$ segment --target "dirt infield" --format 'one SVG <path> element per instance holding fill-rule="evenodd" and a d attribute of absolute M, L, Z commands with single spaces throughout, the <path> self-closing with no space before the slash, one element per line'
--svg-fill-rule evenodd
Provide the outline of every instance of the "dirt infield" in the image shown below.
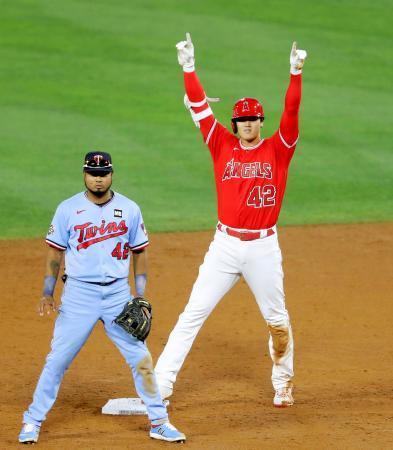
<path fill-rule="evenodd" d="M 188 436 L 187 449 L 393 449 L 392 373 L 393 369 L 392 285 L 393 223 L 365 225 L 286 227 L 279 231 L 284 258 L 286 296 L 295 336 L 295 407 L 279 410 L 272 408 L 271 363 L 267 349 L 267 329 L 250 292 L 243 280 L 223 299 L 204 326 L 179 376 L 170 410 L 171 420 Z M 152 449 L 167 448 L 173 444 L 150 441 L 146 417 L 102 416 L 99 410 L 108 399 L 135 395 L 130 372 L 118 351 L 104 334 L 102 325 L 98 324 L 91 337 L 66 374 L 56 403 L 42 429 L 39 445 L 41 449 Z M 29 403 L 48 350 L 53 328 L 54 317 L 39 317 L 35 311 L 41 288 L 46 248 L 41 239 L 18 241 L 0 241 L 1 281 L 1 326 L 2 336 L 1 361 L 0 448 L 16 448 L 22 413 Z M 151 237 L 149 286 L 146 295 L 153 301 L 155 312 L 153 331 L 147 342 L 155 360 L 186 301 L 213 232 L 174 234 L 156 234 Z"/>

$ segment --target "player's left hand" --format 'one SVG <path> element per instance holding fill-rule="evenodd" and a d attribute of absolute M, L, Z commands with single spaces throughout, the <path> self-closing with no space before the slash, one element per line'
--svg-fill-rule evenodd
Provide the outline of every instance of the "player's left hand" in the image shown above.
<path fill-rule="evenodd" d="M 43 296 L 40 300 L 38 307 L 38 312 L 40 316 L 42 316 L 46 313 L 48 315 L 49 315 L 51 311 L 56 312 L 58 308 L 58 307 L 55 300 L 52 296 Z"/>
<path fill-rule="evenodd" d="M 304 62 L 307 56 L 307 52 L 304 50 L 297 49 L 297 43 L 293 42 L 291 51 L 290 56 L 290 73 L 296 75 L 301 73 L 303 68 Z"/>
<path fill-rule="evenodd" d="M 176 44 L 178 60 L 179 63 L 183 68 L 194 69 L 195 62 L 194 53 L 194 47 L 191 38 L 190 33 L 186 33 L 186 41 L 181 41 Z"/>

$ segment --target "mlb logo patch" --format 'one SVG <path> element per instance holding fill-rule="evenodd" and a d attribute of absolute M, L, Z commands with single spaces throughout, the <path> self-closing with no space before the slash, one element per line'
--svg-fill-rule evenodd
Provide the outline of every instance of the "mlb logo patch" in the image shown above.
<path fill-rule="evenodd" d="M 122 210 L 118 209 L 114 209 L 114 217 L 118 217 L 122 218 Z"/>

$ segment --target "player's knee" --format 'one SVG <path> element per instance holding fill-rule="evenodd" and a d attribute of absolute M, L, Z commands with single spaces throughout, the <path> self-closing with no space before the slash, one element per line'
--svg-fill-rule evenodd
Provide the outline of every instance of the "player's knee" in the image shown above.
<path fill-rule="evenodd" d="M 149 373 L 153 371 L 153 361 L 150 353 L 146 351 L 146 353 L 143 357 L 137 364 L 137 370 L 141 373 Z"/>
<path fill-rule="evenodd" d="M 158 388 L 157 387 L 153 367 L 153 360 L 149 352 L 144 358 L 140 360 L 136 367 L 137 373 L 141 375 L 144 388 L 145 392 L 151 394 L 155 394 Z"/>
<path fill-rule="evenodd" d="M 286 353 L 290 342 L 290 328 L 288 324 L 276 325 L 268 324 L 268 327 L 272 340 L 274 355 L 275 358 L 279 359 L 283 357 Z"/>

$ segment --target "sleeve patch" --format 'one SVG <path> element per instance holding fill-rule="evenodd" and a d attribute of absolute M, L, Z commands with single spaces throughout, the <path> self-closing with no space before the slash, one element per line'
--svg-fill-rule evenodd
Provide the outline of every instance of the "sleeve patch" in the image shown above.
<path fill-rule="evenodd" d="M 140 226 L 145 235 L 147 236 L 147 231 L 145 226 L 144 223 L 141 223 Z"/>

